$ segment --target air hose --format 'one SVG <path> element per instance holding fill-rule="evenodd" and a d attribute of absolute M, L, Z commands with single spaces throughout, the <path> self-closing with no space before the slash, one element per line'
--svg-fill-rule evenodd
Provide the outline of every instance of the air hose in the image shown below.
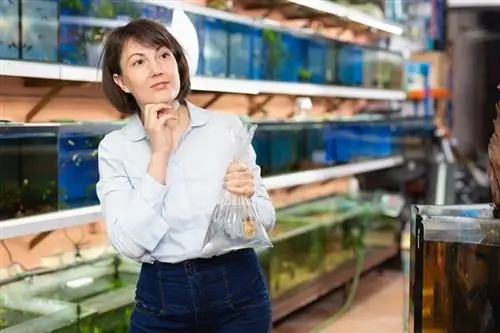
<path fill-rule="evenodd" d="M 351 306 L 357 293 L 357 291 L 363 270 L 366 253 L 363 242 L 364 236 L 370 215 L 370 208 L 368 204 L 365 204 L 363 208 L 363 214 L 362 212 L 363 219 L 360 225 L 359 230 L 355 244 L 356 244 L 355 250 L 356 264 L 355 271 L 350 291 L 345 302 L 335 314 L 335 315 L 311 329 L 309 333 L 320 333 L 336 322 Z"/>

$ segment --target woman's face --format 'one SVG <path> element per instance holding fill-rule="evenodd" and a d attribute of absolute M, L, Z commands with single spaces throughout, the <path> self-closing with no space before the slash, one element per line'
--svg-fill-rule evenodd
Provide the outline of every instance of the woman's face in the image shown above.
<path fill-rule="evenodd" d="M 158 47 L 158 48 L 142 45 L 133 40 L 128 40 L 124 46 L 120 62 L 120 66 L 122 71 L 121 75 L 114 74 L 114 81 L 124 92 L 132 94 L 143 111 L 145 104 L 170 103 L 179 95 L 180 83 L 178 68 L 176 60 L 171 51 L 165 47 Z"/>

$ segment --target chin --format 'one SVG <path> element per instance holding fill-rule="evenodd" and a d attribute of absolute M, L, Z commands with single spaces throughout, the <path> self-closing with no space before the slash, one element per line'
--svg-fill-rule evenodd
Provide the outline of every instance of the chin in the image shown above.
<path fill-rule="evenodd" d="M 156 91 L 152 99 L 152 100 L 156 101 L 153 103 L 166 103 L 170 102 L 175 99 L 178 95 L 178 91 L 173 91 L 170 89 L 164 89 L 166 90 Z"/>

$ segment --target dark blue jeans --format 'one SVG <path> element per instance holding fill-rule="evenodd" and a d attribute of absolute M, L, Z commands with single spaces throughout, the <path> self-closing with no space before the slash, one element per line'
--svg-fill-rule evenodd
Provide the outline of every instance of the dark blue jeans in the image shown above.
<path fill-rule="evenodd" d="M 254 250 L 244 249 L 213 258 L 189 260 L 178 264 L 157 263 L 153 264 L 143 264 L 138 282 L 136 293 L 136 304 L 131 319 L 131 333 L 255 333 L 269 333 L 271 329 L 271 319 L 272 311 L 270 299 L 263 273 Z"/>

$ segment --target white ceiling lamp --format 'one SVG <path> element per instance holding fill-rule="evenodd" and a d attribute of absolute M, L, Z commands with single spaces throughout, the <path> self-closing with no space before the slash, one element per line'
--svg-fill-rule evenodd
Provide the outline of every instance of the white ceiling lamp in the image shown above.
<path fill-rule="evenodd" d="M 183 48 L 188 62 L 190 75 L 193 76 L 196 74 L 199 58 L 199 45 L 197 32 L 194 25 L 186 13 L 179 9 L 173 9 L 172 23 L 167 28 L 171 34 L 175 37 Z"/>

